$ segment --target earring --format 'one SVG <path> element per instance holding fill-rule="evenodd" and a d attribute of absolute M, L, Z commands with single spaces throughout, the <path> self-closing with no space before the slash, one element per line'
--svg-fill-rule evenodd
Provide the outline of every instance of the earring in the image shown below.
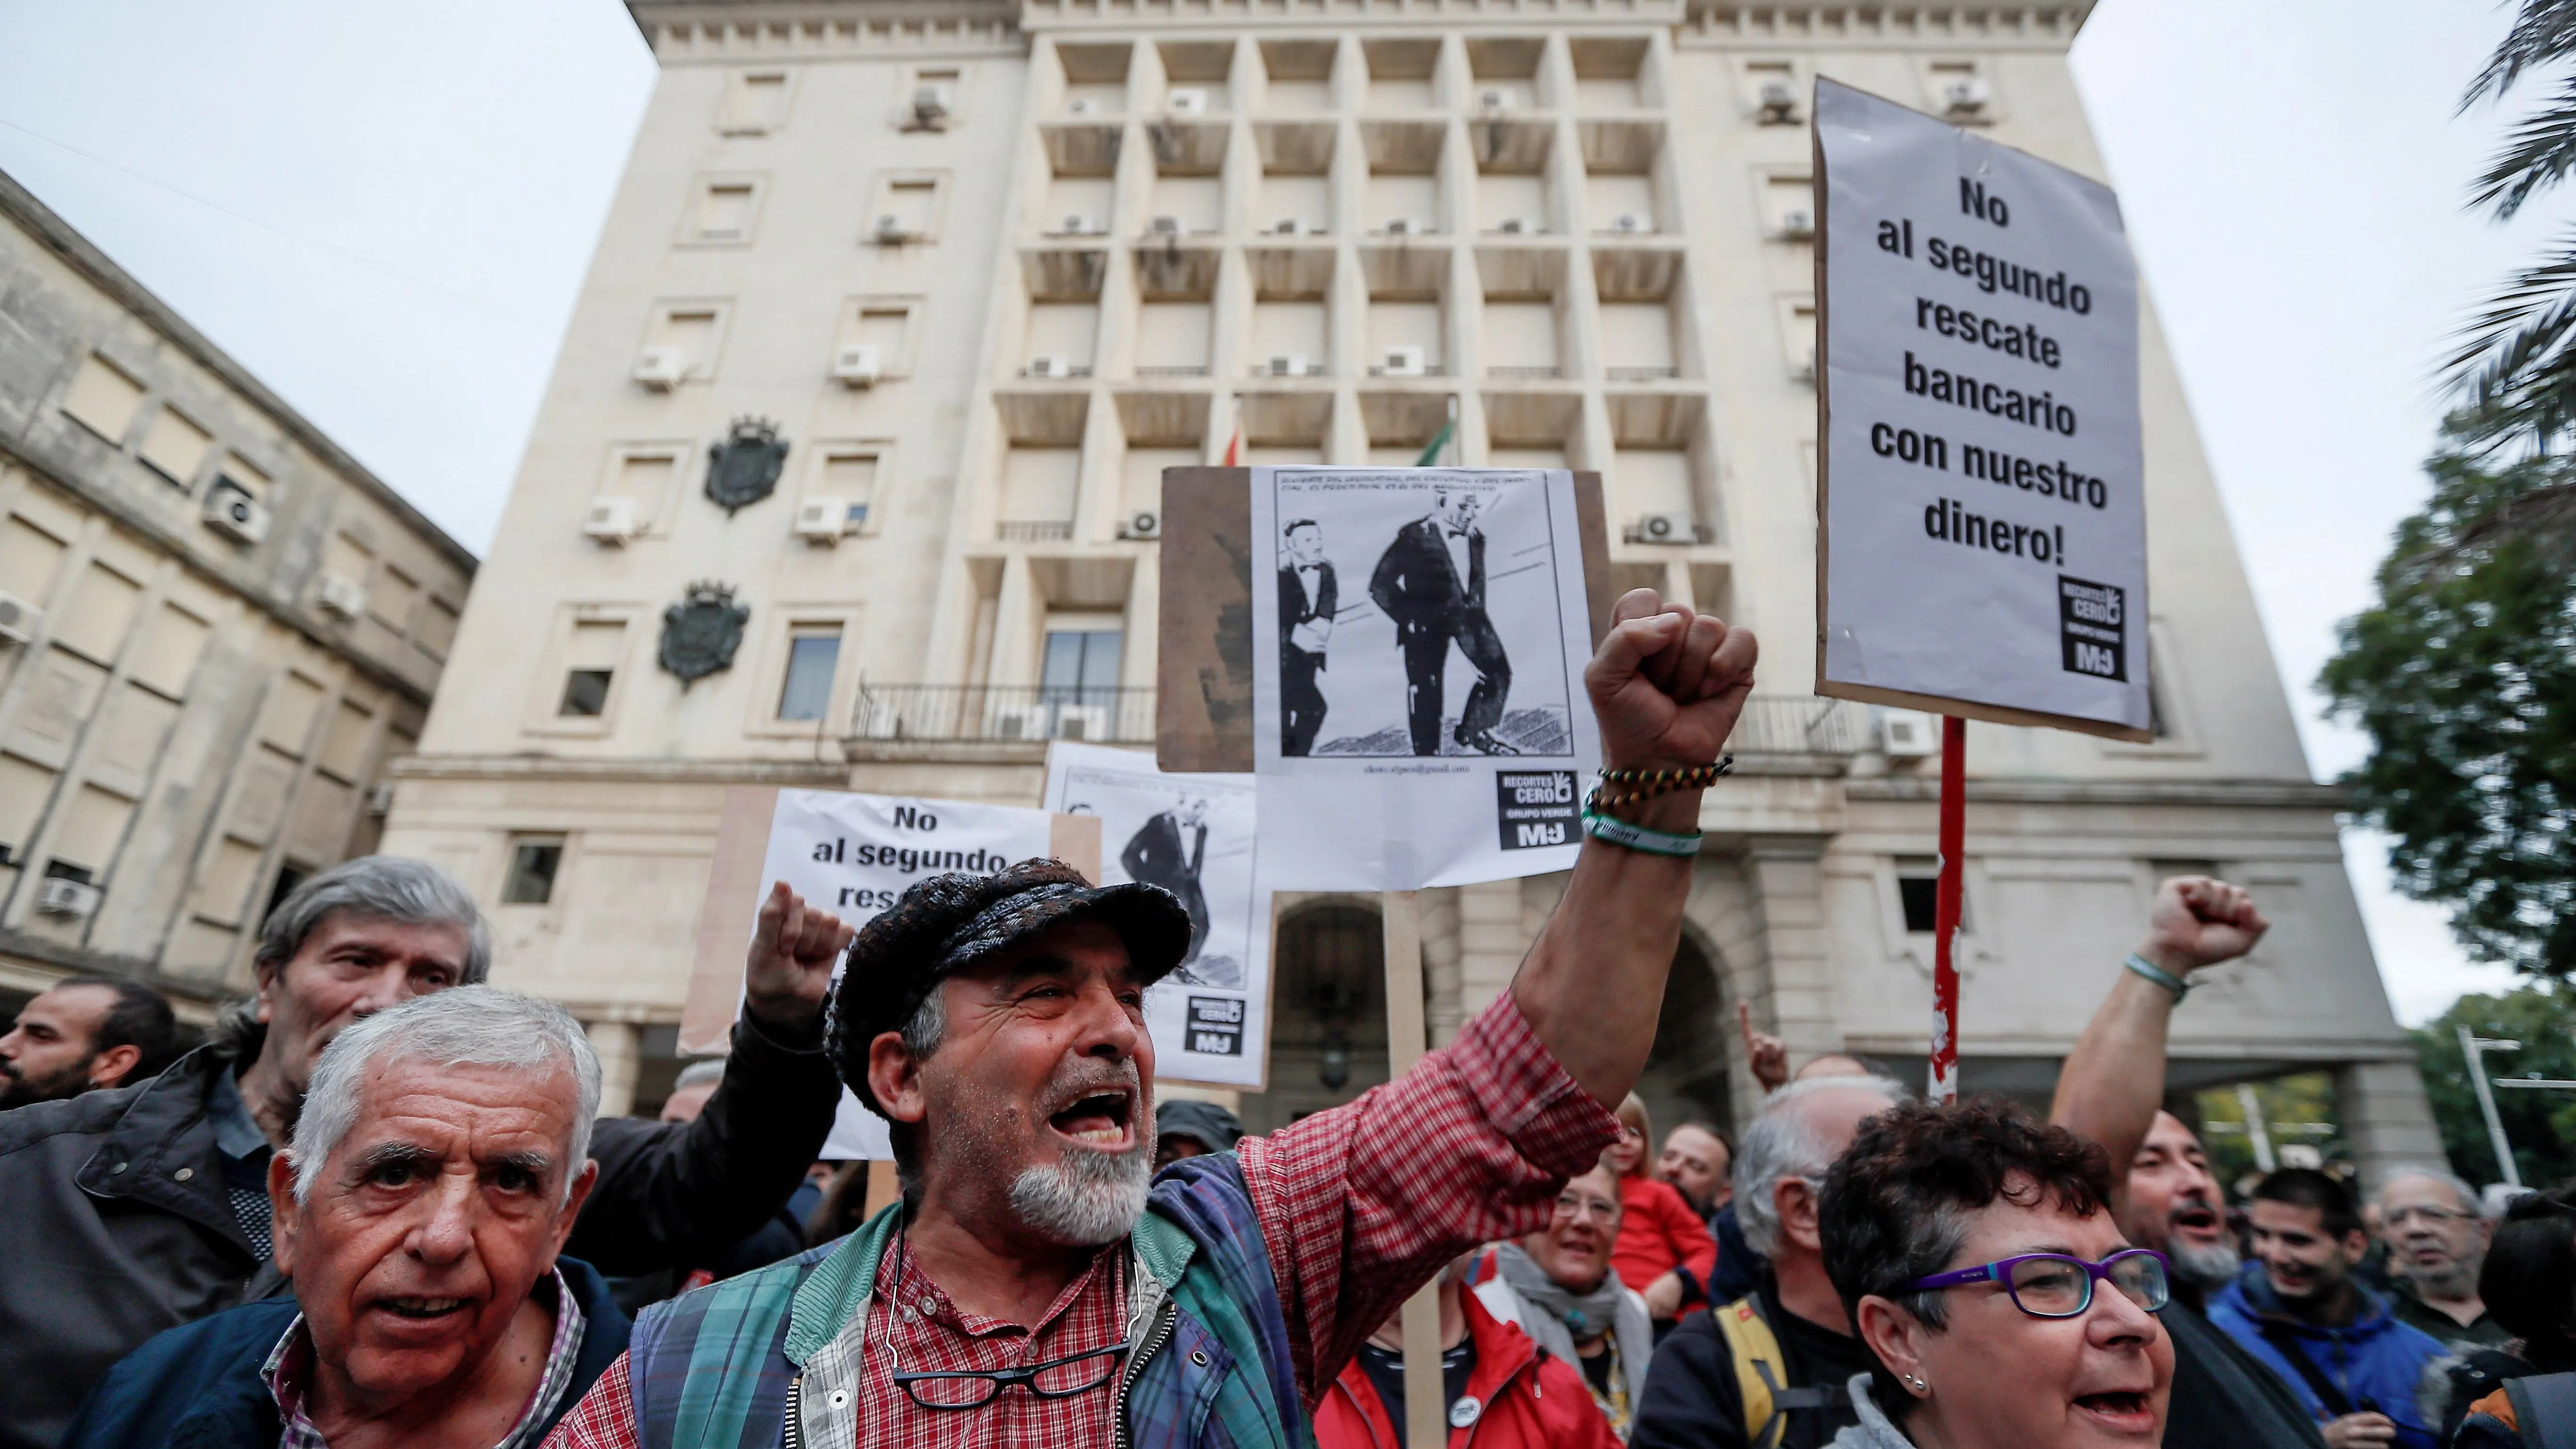
<path fill-rule="evenodd" d="M 1910 1374 L 1902 1376 L 1903 1382 L 1918 1392 L 1929 1395 L 1929 1383 L 1924 1379 Z"/>

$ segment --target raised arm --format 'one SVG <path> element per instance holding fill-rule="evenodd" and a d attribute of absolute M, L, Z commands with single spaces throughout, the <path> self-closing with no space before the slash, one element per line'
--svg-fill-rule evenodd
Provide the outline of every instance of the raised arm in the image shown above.
<path fill-rule="evenodd" d="M 1568 886 L 1512 981 L 1512 996 L 1540 1042 L 1576 1083 L 1605 1106 L 1617 1104 L 1640 1078 L 1652 1043 L 1692 871 L 1690 858 L 1651 854 L 1586 838 Z M 1716 762 L 1750 694 L 1758 648 L 1752 633 L 1640 589 L 1618 600 L 1611 629 L 1585 673 L 1587 689 L 1600 724 L 1605 768 L 1683 768 Z M 1672 835 L 1697 831 L 1699 791 L 1680 791 L 1610 812 L 1631 823 Z"/>
<path fill-rule="evenodd" d="M 2062 1067 L 2050 1113 L 2050 1120 L 2102 1145 L 2118 1179 L 2124 1179 L 2164 1100 L 2168 1021 L 2177 1001 L 2170 990 L 2133 970 L 2123 969 Z M 2207 877 L 2176 877 L 2160 883 L 2147 933 L 2135 953 L 2157 969 L 2184 981 L 2195 970 L 2245 955 L 2269 927 L 2246 891 Z"/>

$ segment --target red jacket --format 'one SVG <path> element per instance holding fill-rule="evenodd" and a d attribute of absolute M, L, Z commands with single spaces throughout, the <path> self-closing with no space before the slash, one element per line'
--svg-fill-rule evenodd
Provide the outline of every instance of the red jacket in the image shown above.
<path fill-rule="evenodd" d="M 1448 1449 L 1622 1449 L 1576 1368 L 1542 1351 L 1518 1326 L 1497 1321 L 1470 1291 L 1461 1295 L 1467 1330 L 1475 1348 L 1475 1363 L 1464 1395 L 1483 1406 L 1473 1423 L 1450 1430 Z M 1354 1358 L 1328 1388 L 1312 1420 L 1318 1449 L 1395 1449 L 1395 1427 L 1363 1366 Z"/>
<path fill-rule="evenodd" d="M 1704 1221 L 1674 1186 L 1640 1175 L 1624 1176 L 1620 1182 L 1623 1210 L 1621 1225 L 1612 1253 L 1612 1265 L 1624 1285 L 1641 1293 L 1665 1273 L 1677 1267 L 1684 1269 L 1703 1295 L 1717 1260 L 1717 1246 Z"/>

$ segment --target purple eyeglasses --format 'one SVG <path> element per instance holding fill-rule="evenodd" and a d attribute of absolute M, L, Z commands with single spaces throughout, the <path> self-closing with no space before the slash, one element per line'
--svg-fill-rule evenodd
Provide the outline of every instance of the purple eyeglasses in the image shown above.
<path fill-rule="evenodd" d="M 2045 1253 L 2021 1255 L 1973 1267 L 1923 1277 L 1905 1285 L 1902 1291 L 1932 1290 L 1989 1281 L 2001 1283 L 2022 1313 L 2041 1318 L 2070 1318 L 2084 1314 L 2092 1305 L 2095 1280 L 2110 1282 L 2141 1309 L 2158 1312 L 2170 1301 L 2169 1262 L 2159 1251 L 2133 1248 L 2113 1253 L 2097 1264 L 2070 1255 Z"/>

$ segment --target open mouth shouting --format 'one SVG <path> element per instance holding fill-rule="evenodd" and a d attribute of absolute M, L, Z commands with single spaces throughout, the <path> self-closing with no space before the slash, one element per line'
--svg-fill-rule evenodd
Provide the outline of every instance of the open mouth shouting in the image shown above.
<path fill-rule="evenodd" d="M 2207 1204 L 2195 1201 L 2187 1201 L 2175 1207 L 2169 1218 L 2172 1228 L 2177 1232 L 2195 1241 L 2202 1242 L 2217 1241 L 2223 1227 L 2223 1221 L 2217 1212 Z"/>
<path fill-rule="evenodd" d="M 455 1297 L 406 1296 L 378 1300 L 374 1306 L 400 1318 L 417 1321 L 435 1321 L 463 1312 L 469 1307 L 469 1300 Z"/>
<path fill-rule="evenodd" d="M 1137 1143 L 1134 1127 L 1136 1096 L 1130 1088 L 1117 1087 L 1085 1094 L 1046 1119 L 1054 1133 L 1086 1149 L 1113 1152 L 1131 1150 Z"/>
<path fill-rule="evenodd" d="M 2077 1395 L 2073 1401 L 2076 1413 L 2114 1434 L 2141 1435 L 2154 1433 L 2156 1425 L 2150 1392 L 2143 1390 L 2114 1390 Z"/>

